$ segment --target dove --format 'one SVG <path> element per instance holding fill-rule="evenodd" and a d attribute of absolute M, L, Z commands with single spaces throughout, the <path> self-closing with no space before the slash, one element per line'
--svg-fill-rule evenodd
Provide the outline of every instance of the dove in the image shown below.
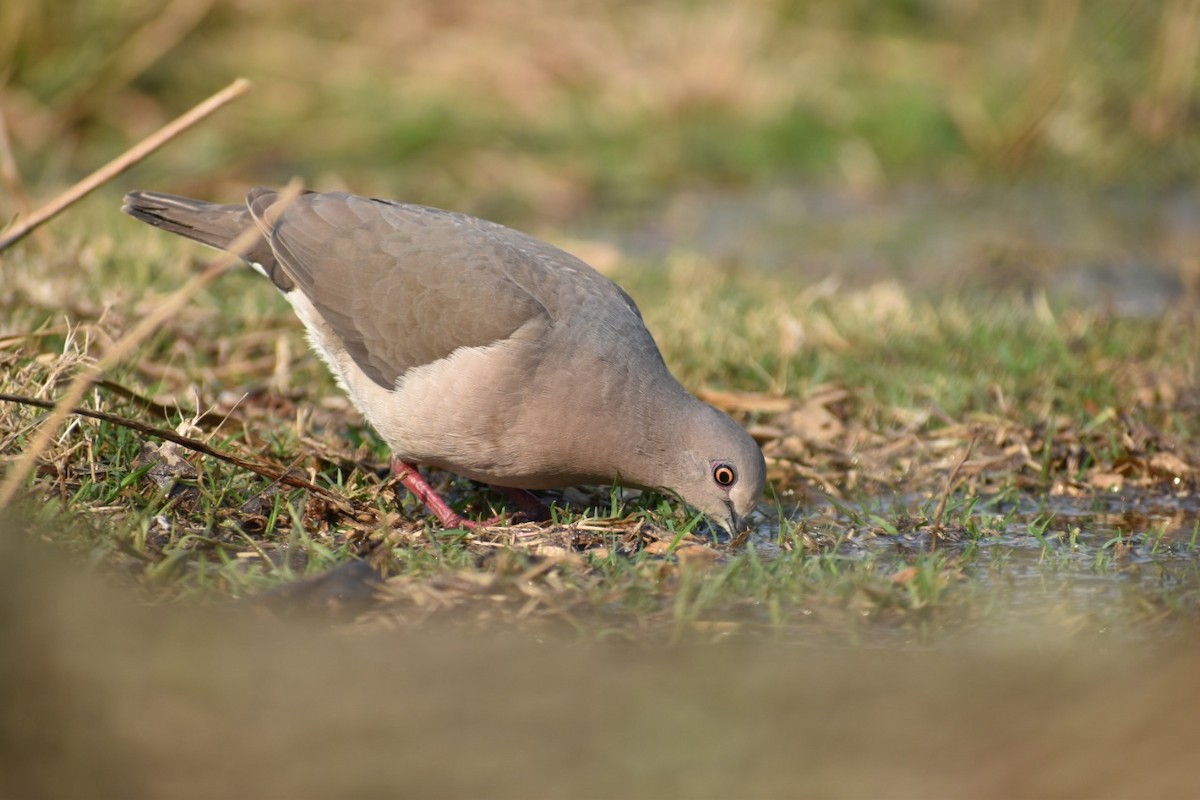
<path fill-rule="evenodd" d="M 422 475 L 418 467 L 442 469 L 537 502 L 527 491 L 599 483 L 668 491 L 730 532 L 740 529 L 762 495 L 767 477 L 763 454 L 751 436 L 734 419 L 690 394 L 670 372 L 634 301 L 618 285 L 577 258 L 541 240 L 493 222 L 432 207 L 336 192 L 304 192 L 284 205 L 279 192 L 259 186 L 240 204 L 220 204 L 149 191 L 129 192 L 122 210 L 140 221 L 218 249 L 227 249 L 246 229 L 257 228 L 261 236 L 241 256 L 281 291 L 306 329 L 311 344 L 350 399 L 391 450 L 393 472 L 445 527 L 479 526 L 453 511 Z"/>

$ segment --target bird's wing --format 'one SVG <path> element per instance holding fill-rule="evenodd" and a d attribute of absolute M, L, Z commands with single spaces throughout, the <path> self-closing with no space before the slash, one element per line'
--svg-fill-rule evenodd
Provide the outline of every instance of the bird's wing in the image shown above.
<path fill-rule="evenodd" d="M 452 212 L 337 193 L 300 194 L 272 224 L 268 210 L 278 197 L 275 191 L 259 188 L 250 192 L 246 202 L 285 272 L 344 343 L 347 353 L 372 380 L 390 389 L 407 370 L 445 358 L 459 348 L 484 346 L 506 339 L 527 323 L 551 316 L 537 291 L 555 297 L 556 269 L 525 246 L 529 241 L 557 253 L 552 247 L 506 228 Z"/>

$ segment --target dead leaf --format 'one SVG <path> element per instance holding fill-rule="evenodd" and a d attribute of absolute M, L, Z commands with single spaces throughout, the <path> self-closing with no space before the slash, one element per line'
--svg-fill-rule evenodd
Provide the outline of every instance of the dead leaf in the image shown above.
<path fill-rule="evenodd" d="M 1161 477 L 1185 477 L 1193 473 L 1194 469 L 1173 453 L 1167 452 L 1158 452 L 1150 456 L 1147 463 L 1151 471 Z"/>
<path fill-rule="evenodd" d="M 1093 487 L 1099 489 L 1106 491 L 1115 491 L 1119 490 L 1123 487 L 1125 480 L 1125 476 L 1117 472 L 1109 472 L 1095 471 L 1090 476 L 1090 482 Z"/>
<path fill-rule="evenodd" d="M 793 401 L 786 398 L 751 393 L 726 391 L 707 389 L 703 389 L 696 393 L 701 400 L 727 412 L 756 413 L 781 413 L 792 407 Z"/>
<path fill-rule="evenodd" d="M 135 467 L 151 465 L 145 476 L 161 489 L 166 491 L 169 498 L 181 509 L 191 509 L 200 501 L 199 488 L 191 483 L 197 479 L 198 473 L 194 465 L 183 456 L 183 449 L 176 443 L 168 441 L 156 446 L 149 442 L 143 442 L 134 463 Z"/>
<path fill-rule="evenodd" d="M 698 544 L 688 544 L 676 549 L 675 554 L 680 561 L 686 564 L 700 566 L 708 566 L 714 563 L 719 557 L 719 553 L 713 548 Z"/>
<path fill-rule="evenodd" d="M 183 455 L 179 445 L 168 441 L 156 446 L 148 441 L 142 444 L 135 462 L 136 467 L 151 465 L 146 475 L 160 487 L 173 483 L 180 478 L 195 479 L 198 473 L 196 469 Z"/>
<path fill-rule="evenodd" d="M 819 445 L 826 445 L 834 441 L 845 432 L 845 427 L 841 420 L 836 416 L 822 403 L 809 401 L 801 408 L 787 415 L 785 427 L 793 433 L 808 442 Z"/>
<path fill-rule="evenodd" d="M 670 551 L 670 542 L 665 540 L 655 540 L 645 545 L 643 552 L 652 555 L 667 555 Z"/>

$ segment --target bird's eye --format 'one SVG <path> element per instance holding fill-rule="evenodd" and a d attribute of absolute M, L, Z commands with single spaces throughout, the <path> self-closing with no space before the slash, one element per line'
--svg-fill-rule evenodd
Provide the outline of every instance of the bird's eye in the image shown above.
<path fill-rule="evenodd" d="M 737 475 L 732 465 L 722 462 L 714 465 L 712 471 L 712 476 L 715 482 L 720 486 L 725 487 L 729 487 L 733 485 L 737 479 Z"/>

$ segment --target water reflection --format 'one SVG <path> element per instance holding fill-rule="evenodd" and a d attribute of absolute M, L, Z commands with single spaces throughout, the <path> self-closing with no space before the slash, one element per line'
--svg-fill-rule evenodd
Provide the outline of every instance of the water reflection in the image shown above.
<path fill-rule="evenodd" d="M 1129 494 L 1082 498 L 1060 497 L 1010 499 L 1006 497 L 977 498 L 967 520 L 958 518 L 937 541 L 937 550 L 963 570 L 964 575 L 995 595 L 995 602 L 1011 616 L 1042 609 L 1048 604 L 1066 602 L 1077 608 L 1115 602 L 1150 605 L 1169 601 L 1171 590 L 1196 586 L 1200 579 L 1200 502 L 1196 496 L 1152 497 Z M 905 562 L 930 551 L 932 537 L 927 515 L 937 499 L 897 495 L 878 497 L 855 504 L 822 504 L 785 513 L 785 518 L 798 522 L 818 550 L 856 561 Z M 774 523 L 762 526 L 753 538 L 754 546 L 766 557 L 779 556 L 779 527 Z M 881 520 L 900 530 L 890 531 L 870 521 Z"/>

